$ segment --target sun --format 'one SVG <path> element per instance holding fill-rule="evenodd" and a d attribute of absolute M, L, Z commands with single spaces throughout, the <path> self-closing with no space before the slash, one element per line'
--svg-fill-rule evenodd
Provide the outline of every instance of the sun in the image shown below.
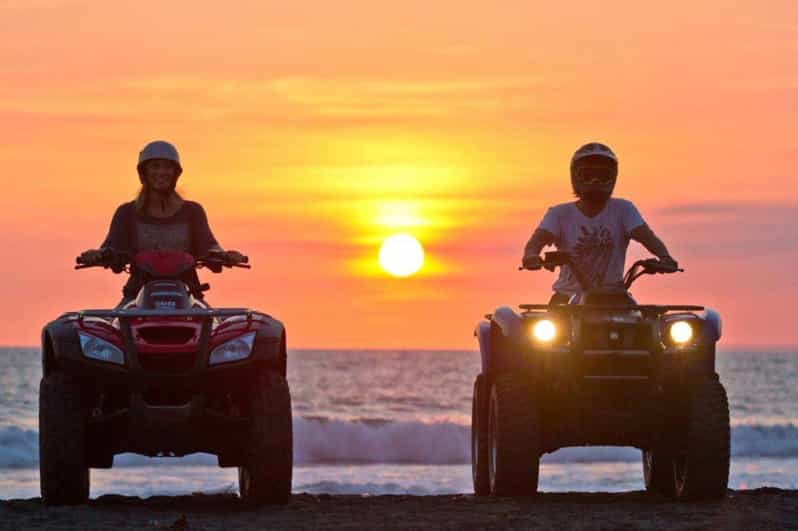
<path fill-rule="evenodd" d="M 388 273 L 397 277 L 407 277 L 417 272 L 422 266 L 424 262 L 424 251 L 420 242 L 414 237 L 408 234 L 396 234 L 385 239 L 380 247 L 379 256 L 379 262 L 382 268 Z"/>

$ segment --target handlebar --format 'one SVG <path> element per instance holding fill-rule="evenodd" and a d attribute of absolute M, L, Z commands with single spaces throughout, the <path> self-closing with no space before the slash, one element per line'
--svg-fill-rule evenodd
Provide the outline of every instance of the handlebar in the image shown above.
<path fill-rule="evenodd" d="M 636 261 L 624 276 L 624 285 L 627 290 L 636 279 L 645 274 L 670 274 L 680 272 L 684 272 L 684 269 L 674 265 L 662 263 L 659 259 L 647 259 Z"/>
<path fill-rule="evenodd" d="M 627 290 L 636 279 L 645 274 L 667 274 L 681 272 L 685 270 L 673 265 L 663 263 L 657 259 L 652 258 L 635 262 L 626 273 L 624 277 L 624 285 Z M 541 267 L 553 272 L 556 267 L 569 266 L 572 272 L 583 289 L 588 289 L 592 286 L 585 280 L 584 274 L 574 262 L 570 254 L 565 252 L 557 251 L 543 253 L 545 255 L 541 261 Z M 517 269 L 522 270 L 527 269 L 522 265 Z M 530 270 L 536 270 L 531 267 Z"/>
<path fill-rule="evenodd" d="M 130 267 L 135 265 L 135 257 L 126 252 L 121 252 L 108 248 L 102 250 L 101 256 L 99 261 L 95 263 L 85 263 L 80 256 L 76 257 L 74 269 L 76 270 L 96 267 L 111 268 L 116 274 L 125 271 L 130 271 Z M 222 268 L 226 267 L 230 268 L 235 267 L 251 269 L 248 256 L 242 255 L 244 261 L 240 262 L 234 262 L 228 259 L 226 253 L 222 252 L 211 252 L 207 256 L 200 258 L 194 260 L 194 267 L 199 268 L 205 267 L 216 273 L 221 272 Z"/>
<path fill-rule="evenodd" d="M 126 270 L 127 267 L 133 263 L 132 259 L 129 253 L 119 251 L 109 248 L 101 249 L 101 255 L 100 260 L 96 263 L 85 263 L 80 256 L 76 257 L 75 261 L 77 265 L 73 266 L 75 270 L 93 267 L 111 268 L 116 274 Z"/>
<path fill-rule="evenodd" d="M 196 259 L 195 263 L 195 267 L 200 268 L 207 268 L 216 273 L 221 272 L 222 268 L 226 267 L 230 268 L 235 267 L 251 269 L 251 265 L 248 264 L 249 260 L 248 256 L 242 255 L 244 261 L 240 262 L 234 262 L 227 260 L 226 255 L 223 253 L 214 252 L 203 258 Z"/>

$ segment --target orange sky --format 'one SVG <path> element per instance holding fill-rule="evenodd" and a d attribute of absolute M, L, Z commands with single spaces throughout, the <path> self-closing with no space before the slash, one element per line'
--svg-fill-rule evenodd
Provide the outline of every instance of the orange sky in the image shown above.
<path fill-rule="evenodd" d="M 798 166 L 798 5 L 793 2 L 676 2 L 652 7 L 642 2 L 500 2 L 501 6 L 443 0 L 436 2 L 161 2 L 109 3 L 60 0 L 0 1 L 0 160 L 5 193 L 0 196 L 0 247 L 3 303 L 0 307 L 0 345 L 36 344 L 41 325 L 62 311 L 114 304 L 123 279 L 104 271 L 73 272 L 74 255 L 101 242 L 115 207 L 136 194 L 135 158 L 142 145 L 155 137 L 171 140 L 180 148 L 186 170 L 179 184 L 185 196 L 203 203 L 221 245 L 249 253 L 255 268 L 212 277 L 209 298 L 215 305 L 251 305 L 285 320 L 293 347 L 416 348 L 476 348 L 471 333 L 478 318 L 501 303 L 546 301 L 553 275 L 515 271 L 524 244 L 548 204 L 570 200 L 567 163 L 573 149 L 590 139 L 610 143 L 622 160 L 617 195 L 632 199 L 688 271 L 685 275 L 644 279 L 634 292 L 640 301 L 710 304 L 725 316 L 726 345 L 795 345 L 798 333 L 786 303 L 798 298 L 798 282 L 786 272 L 798 258 L 798 194 L 794 185 Z M 429 261 L 418 276 L 396 280 L 377 270 L 378 243 L 394 232 L 411 232 L 424 243 Z M 629 258 L 644 256 L 634 243 Z"/>

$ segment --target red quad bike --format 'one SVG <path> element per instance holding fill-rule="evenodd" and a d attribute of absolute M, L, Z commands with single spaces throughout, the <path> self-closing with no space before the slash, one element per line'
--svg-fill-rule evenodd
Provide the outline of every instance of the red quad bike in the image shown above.
<path fill-rule="evenodd" d="M 591 289 L 567 253 L 554 252 L 546 254 L 542 265 L 549 270 L 568 264 L 584 291 L 564 305 L 523 304 L 520 315 L 508 307 L 501 307 L 477 325 L 475 333 L 480 345 L 482 370 L 475 380 L 472 413 L 472 473 L 476 495 L 520 496 L 537 493 L 540 456 L 563 447 L 595 445 L 633 446 L 642 450 L 646 490 L 680 499 L 720 499 L 726 494 L 730 459 L 728 398 L 715 369 L 715 347 L 722 331 L 719 314 L 699 306 L 638 305 L 627 290 L 640 275 L 682 271 L 654 260 L 637 261 L 627 272 L 623 287 Z"/>
<path fill-rule="evenodd" d="M 205 267 L 220 273 L 223 267 L 250 267 L 227 261 L 223 253 L 197 259 L 183 252 L 145 251 L 133 257 L 107 250 L 99 266 L 118 272 L 136 272 L 143 281 L 136 298 L 119 309 L 72 311 L 45 325 L 42 335 L 43 377 L 41 381 L 39 414 L 41 495 L 46 504 L 82 504 L 89 499 L 89 468 L 111 468 L 115 453 L 130 452 L 151 456 L 182 456 L 199 451 L 217 455 L 220 467 L 238 467 L 241 499 L 250 504 L 286 503 L 290 496 L 292 476 L 292 419 L 290 395 L 286 377 L 286 336 L 283 324 L 266 314 L 244 308 L 210 308 L 201 298 L 208 285 L 198 283 L 195 269 Z"/>

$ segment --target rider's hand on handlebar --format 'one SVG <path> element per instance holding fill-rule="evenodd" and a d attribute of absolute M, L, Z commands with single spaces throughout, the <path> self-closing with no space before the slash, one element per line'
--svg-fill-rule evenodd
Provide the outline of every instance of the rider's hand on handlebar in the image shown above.
<path fill-rule="evenodd" d="M 104 254 L 102 250 L 92 249 L 84 251 L 77 259 L 77 263 L 85 265 L 95 265 L 101 262 Z"/>
<path fill-rule="evenodd" d="M 659 262 L 663 265 L 674 270 L 678 270 L 678 263 L 675 259 L 668 255 L 664 255 L 659 257 Z"/>
<path fill-rule="evenodd" d="M 540 270 L 543 266 L 543 261 L 539 255 L 525 255 L 522 260 L 522 265 L 524 269 L 533 270 Z"/>
<path fill-rule="evenodd" d="M 229 263 L 236 264 L 248 263 L 248 257 L 237 251 L 233 250 L 229 250 L 225 252 L 225 258 Z"/>

